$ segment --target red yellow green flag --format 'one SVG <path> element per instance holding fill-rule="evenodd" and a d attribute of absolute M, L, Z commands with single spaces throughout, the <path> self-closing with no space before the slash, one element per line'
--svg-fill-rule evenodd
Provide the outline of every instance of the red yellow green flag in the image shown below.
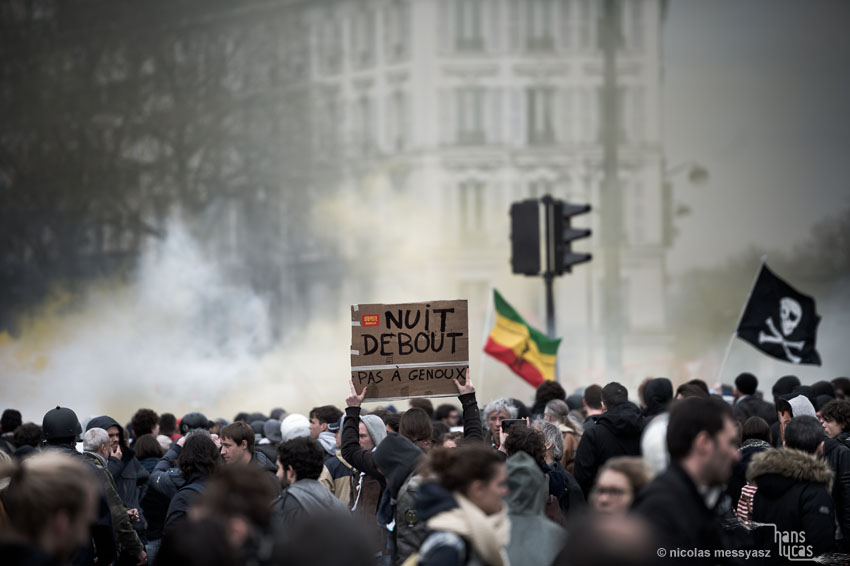
<path fill-rule="evenodd" d="M 535 387 L 547 380 L 553 380 L 555 376 L 555 365 L 558 347 L 561 339 L 551 339 L 541 332 L 527 324 L 511 305 L 507 303 L 498 291 L 494 289 L 495 310 L 497 319 L 484 348 L 485 352 L 506 364 L 519 376 Z"/>

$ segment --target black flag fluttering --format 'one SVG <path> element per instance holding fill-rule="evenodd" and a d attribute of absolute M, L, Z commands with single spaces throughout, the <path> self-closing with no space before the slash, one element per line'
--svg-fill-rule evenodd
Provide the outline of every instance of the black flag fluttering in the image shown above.
<path fill-rule="evenodd" d="M 738 336 L 766 354 L 778 359 L 797 364 L 806 364 L 821 365 L 821 359 L 816 349 L 816 334 L 820 318 L 817 313 L 814 299 L 797 291 L 773 273 L 763 264 L 737 329 Z"/>

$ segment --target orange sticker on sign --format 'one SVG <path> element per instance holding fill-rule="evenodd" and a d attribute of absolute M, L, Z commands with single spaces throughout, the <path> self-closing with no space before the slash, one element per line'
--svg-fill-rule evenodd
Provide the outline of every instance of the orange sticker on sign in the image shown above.
<path fill-rule="evenodd" d="M 361 325 L 365 327 L 374 326 L 379 326 L 379 314 L 370 314 L 368 315 L 362 315 L 361 321 Z"/>

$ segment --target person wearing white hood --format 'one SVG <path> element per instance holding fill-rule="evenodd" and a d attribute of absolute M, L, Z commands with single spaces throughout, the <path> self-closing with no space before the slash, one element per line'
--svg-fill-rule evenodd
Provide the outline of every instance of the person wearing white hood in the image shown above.
<path fill-rule="evenodd" d="M 785 430 L 786 426 L 793 418 L 806 415 L 817 418 L 816 410 L 810 400 L 805 396 L 801 394 L 792 393 L 776 399 L 776 408 L 779 424 L 780 438 L 781 436 L 783 446 L 785 439 Z"/>

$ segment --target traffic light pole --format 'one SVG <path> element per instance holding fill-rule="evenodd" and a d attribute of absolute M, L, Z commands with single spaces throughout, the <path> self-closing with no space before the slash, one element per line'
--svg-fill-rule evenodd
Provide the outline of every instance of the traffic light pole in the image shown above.
<path fill-rule="evenodd" d="M 556 338 L 555 314 L 553 284 L 554 277 L 553 268 L 553 246 L 554 246 L 552 234 L 553 222 L 552 214 L 553 210 L 553 199 L 549 194 L 541 198 L 541 200 L 544 206 L 546 243 L 545 254 L 546 258 L 545 267 L 545 271 L 543 275 L 546 291 L 546 306 L 547 334 L 549 338 Z"/>
<path fill-rule="evenodd" d="M 556 339 L 556 334 L 555 315 L 553 281 L 555 276 L 553 270 L 553 266 L 554 240 L 552 232 L 553 228 L 553 207 L 554 201 L 550 195 L 545 195 L 541 200 L 544 206 L 545 224 L 545 237 L 546 245 L 545 252 L 546 260 L 545 265 L 546 267 L 543 275 L 546 292 L 546 306 L 547 334 L 549 338 Z M 560 381 L 558 363 L 556 358 L 555 379 L 556 383 Z"/>

